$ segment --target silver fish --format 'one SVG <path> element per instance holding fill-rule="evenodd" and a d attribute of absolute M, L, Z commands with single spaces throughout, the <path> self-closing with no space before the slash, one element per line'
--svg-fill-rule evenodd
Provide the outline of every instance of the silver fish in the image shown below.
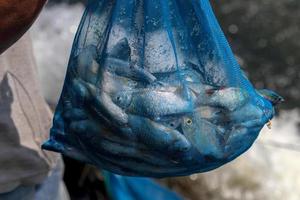
<path fill-rule="evenodd" d="M 206 120 L 202 118 L 202 117 L 200 112 L 195 112 L 191 115 L 187 116 L 183 118 L 182 127 L 183 132 L 184 134 L 188 139 L 202 155 L 207 156 L 212 156 L 219 159 L 223 158 L 224 154 L 225 141 L 224 140 L 224 132 L 222 129 Z"/>
<path fill-rule="evenodd" d="M 151 89 L 152 88 L 137 90 L 120 91 L 113 96 L 113 101 L 119 106 L 123 108 L 127 112 L 138 115 L 147 117 L 158 120 L 163 116 L 167 116 L 179 114 L 181 115 L 185 113 L 189 113 L 193 112 L 194 108 L 194 103 L 186 99 L 181 88 L 175 87 L 163 87 L 159 88 L 155 88 Z"/>

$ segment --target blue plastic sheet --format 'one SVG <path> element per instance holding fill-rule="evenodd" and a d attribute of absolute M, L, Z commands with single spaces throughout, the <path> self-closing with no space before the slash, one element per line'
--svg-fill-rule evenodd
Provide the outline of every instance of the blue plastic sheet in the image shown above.
<path fill-rule="evenodd" d="M 90 2 L 84 14 L 74 42 L 64 87 L 55 115 L 50 138 L 42 147 L 92 164 L 112 172 L 123 175 L 160 177 L 185 175 L 212 170 L 232 160 L 250 148 L 262 128 L 274 115 L 274 105 L 283 99 L 275 93 L 267 90 L 256 91 L 240 69 L 240 68 L 214 15 L 208 0 L 95 0 Z"/>
<path fill-rule="evenodd" d="M 108 192 L 112 200 L 154 200 L 152 199 L 159 200 L 182 200 L 182 198 L 174 192 L 167 189 L 161 186 L 157 183 L 150 179 L 146 178 L 138 178 L 121 176 L 107 172 L 103 172 Z"/>

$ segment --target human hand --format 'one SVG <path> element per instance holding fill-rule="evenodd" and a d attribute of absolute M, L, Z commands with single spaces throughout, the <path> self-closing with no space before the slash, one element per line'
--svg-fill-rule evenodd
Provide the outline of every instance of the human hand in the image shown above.
<path fill-rule="evenodd" d="M 40 12 L 43 6 L 46 2 L 46 0 L 21 0 L 23 1 L 15 0 L 1 0 L 0 3 L 0 42 L 1 40 L 0 47 L 0 54 L 2 53 L 22 36 L 28 29 L 32 24 Z"/>

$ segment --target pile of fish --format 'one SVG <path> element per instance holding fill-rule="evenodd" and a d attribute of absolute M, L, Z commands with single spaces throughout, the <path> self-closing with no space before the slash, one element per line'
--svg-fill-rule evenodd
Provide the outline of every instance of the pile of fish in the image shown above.
<path fill-rule="evenodd" d="M 273 106 L 283 100 L 280 96 L 269 90 L 256 91 L 241 71 L 214 16 L 208 1 L 178 0 L 143 0 L 139 1 L 133 0 L 95 0 L 90 3 L 84 15 L 75 39 L 62 95 L 56 111 L 50 138 L 42 147 L 92 164 L 120 175 L 161 177 L 185 175 L 212 170 L 232 160 L 247 150 L 254 142 L 263 126 L 271 120 L 274 114 Z"/>

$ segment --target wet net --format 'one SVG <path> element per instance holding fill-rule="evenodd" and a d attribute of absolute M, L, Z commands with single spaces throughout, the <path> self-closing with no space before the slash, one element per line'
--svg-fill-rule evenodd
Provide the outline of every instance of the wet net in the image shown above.
<path fill-rule="evenodd" d="M 123 175 L 160 177 L 185 175 L 212 170 L 232 160 L 247 150 L 254 142 L 262 128 L 274 115 L 273 105 L 282 99 L 274 93 L 268 90 L 256 91 L 241 70 L 215 17 L 208 0 L 93 0 L 89 4 L 83 16 L 73 45 L 63 92 L 56 110 L 50 138 L 42 147 L 92 164 L 115 173 Z"/>

